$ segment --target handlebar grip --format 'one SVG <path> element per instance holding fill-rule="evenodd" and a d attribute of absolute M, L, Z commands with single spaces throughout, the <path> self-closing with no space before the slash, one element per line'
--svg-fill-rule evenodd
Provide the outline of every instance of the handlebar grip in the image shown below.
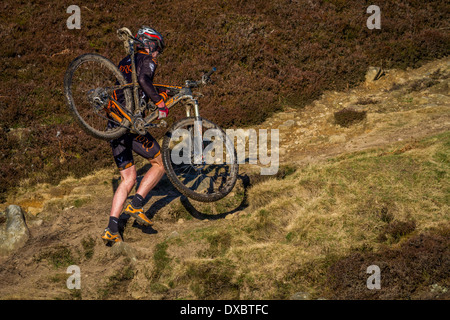
<path fill-rule="evenodd" d="M 213 74 L 211 73 L 213 73 L 217 70 L 214 66 L 211 71 L 210 71 L 204 76 L 209 77 Z"/>
<path fill-rule="evenodd" d="M 132 41 L 138 42 L 142 44 L 144 43 L 140 40 L 134 37 L 129 29 L 125 27 L 118 29 L 117 32 L 119 39 L 125 41 L 129 39 L 134 40 Z"/>

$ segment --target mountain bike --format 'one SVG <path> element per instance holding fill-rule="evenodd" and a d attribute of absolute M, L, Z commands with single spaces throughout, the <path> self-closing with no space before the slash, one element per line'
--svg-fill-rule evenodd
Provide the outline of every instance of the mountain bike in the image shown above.
<path fill-rule="evenodd" d="M 200 116 L 198 97 L 192 93 L 192 89 L 211 83 L 211 75 L 217 69 L 213 68 L 198 81 L 186 80 L 184 86 L 154 85 L 165 90 L 169 98 L 166 102 L 167 109 L 184 105 L 187 117 L 174 123 L 165 134 L 162 143 L 162 157 L 167 176 L 174 186 L 185 196 L 201 202 L 211 202 L 221 199 L 231 192 L 236 182 L 238 174 L 238 167 L 236 151 L 234 145 L 218 125 Z M 84 131 L 95 138 L 106 140 L 116 139 L 129 131 L 142 135 L 150 128 L 166 127 L 167 123 L 163 119 L 158 123 L 153 123 L 158 117 L 157 107 L 150 99 L 146 102 L 139 97 L 139 84 L 137 80 L 135 61 L 135 45 L 139 42 L 126 27 L 117 30 L 118 38 L 123 41 L 127 53 L 131 59 L 132 83 L 127 83 L 122 73 L 114 63 L 99 54 L 89 53 L 81 55 L 73 60 L 66 71 L 64 81 L 65 96 L 68 107 L 73 116 Z M 122 94 L 124 103 L 117 101 L 117 92 Z"/>

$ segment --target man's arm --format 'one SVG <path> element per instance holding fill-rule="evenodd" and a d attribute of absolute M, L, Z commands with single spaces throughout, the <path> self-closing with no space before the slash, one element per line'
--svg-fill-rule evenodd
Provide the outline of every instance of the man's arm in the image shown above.
<path fill-rule="evenodd" d="M 148 60 L 144 60 L 142 64 L 140 72 L 139 71 L 138 81 L 142 89 L 145 93 L 154 103 L 158 105 L 164 98 L 159 94 L 158 90 L 154 87 L 153 82 L 154 72 L 156 68 L 155 64 L 154 64 Z"/>
<path fill-rule="evenodd" d="M 166 93 L 159 93 L 153 84 L 153 79 L 156 68 L 156 64 L 151 60 L 147 59 L 143 61 L 138 77 L 138 81 L 142 89 L 145 93 L 156 105 L 159 109 L 159 115 L 158 119 L 167 117 L 168 113 L 168 109 L 165 105 L 165 101 L 168 97 Z"/>

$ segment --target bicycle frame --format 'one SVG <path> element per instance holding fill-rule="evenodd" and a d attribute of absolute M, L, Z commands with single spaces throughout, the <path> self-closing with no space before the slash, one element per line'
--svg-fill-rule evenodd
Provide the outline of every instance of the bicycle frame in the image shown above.
<path fill-rule="evenodd" d="M 179 92 L 168 99 L 165 103 L 167 108 L 170 109 L 180 103 L 186 104 L 186 116 L 189 117 L 195 116 L 198 120 L 200 117 L 198 99 L 195 99 L 190 87 L 181 87 L 165 85 L 155 85 L 155 87 L 159 87 L 175 89 Z M 157 124 L 150 123 L 158 118 L 158 111 L 155 110 L 145 117 L 145 119 L 142 119 L 140 115 L 147 106 L 141 106 L 138 104 L 139 108 L 136 108 L 133 114 L 125 108 L 116 100 L 112 97 L 108 98 L 113 101 L 122 116 L 126 118 L 137 131 L 143 129 L 141 128 L 157 127 Z M 136 121 L 138 121 L 139 128 L 136 128 Z M 139 85 L 133 85 L 134 88 L 139 88 Z M 144 120 L 143 123 L 138 120 L 140 119 Z M 157 109 L 156 105 L 152 109 Z M 123 85 L 120 89 L 124 89 Z M 132 102 L 136 105 L 135 101 Z M 132 86 L 130 84 L 126 86 Z"/>

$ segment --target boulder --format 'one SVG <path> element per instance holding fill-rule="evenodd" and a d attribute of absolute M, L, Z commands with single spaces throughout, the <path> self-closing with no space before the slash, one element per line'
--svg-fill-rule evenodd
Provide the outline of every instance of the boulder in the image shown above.
<path fill-rule="evenodd" d="M 30 236 L 28 228 L 25 221 L 25 216 L 23 211 L 21 207 L 16 205 L 10 205 L 2 215 L 3 219 L 2 220 L 3 222 L 0 226 L 0 254 L 5 255 L 10 253 L 24 246 Z"/>

